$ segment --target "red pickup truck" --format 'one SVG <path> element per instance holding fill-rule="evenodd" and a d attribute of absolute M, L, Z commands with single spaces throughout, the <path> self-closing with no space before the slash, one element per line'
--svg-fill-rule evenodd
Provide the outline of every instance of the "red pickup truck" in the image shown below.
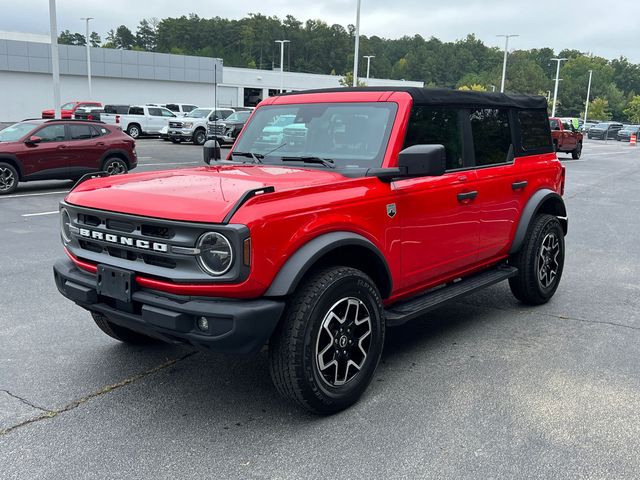
<path fill-rule="evenodd" d="M 76 101 L 67 103 L 61 106 L 61 119 L 71 119 L 78 108 L 83 107 L 100 107 L 104 106 L 99 102 L 89 101 Z M 51 119 L 55 117 L 55 111 L 52 109 L 42 110 L 42 119 Z"/>
<path fill-rule="evenodd" d="M 570 153 L 573 159 L 580 159 L 583 143 L 583 134 L 578 131 L 571 123 L 571 119 L 551 117 L 550 122 L 551 131 L 555 152 L 561 152 Z"/>

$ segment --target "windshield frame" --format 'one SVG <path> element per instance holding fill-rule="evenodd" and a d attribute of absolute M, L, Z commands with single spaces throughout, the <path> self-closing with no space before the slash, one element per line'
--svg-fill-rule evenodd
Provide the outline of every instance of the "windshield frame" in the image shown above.
<path fill-rule="evenodd" d="M 324 102 L 274 104 L 258 107 L 234 145 L 229 157 L 234 153 L 255 154 L 264 164 L 284 166 L 303 166 L 307 168 L 331 168 L 356 174 L 374 168 L 380 168 L 384 164 L 391 141 L 394 128 L 401 109 L 399 103 L 392 101 L 333 101 L 329 100 Z M 285 144 L 275 145 L 266 151 L 258 151 L 254 148 L 260 134 L 251 130 L 252 125 L 258 123 L 258 128 L 265 128 L 269 126 L 269 121 L 261 125 L 265 112 L 273 112 L 272 116 L 280 116 L 305 114 L 304 107 L 316 109 L 325 106 L 325 112 L 311 119 L 321 121 L 327 112 L 334 108 L 334 115 L 338 114 L 340 108 L 354 108 L 352 112 L 346 111 L 347 116 L 343 120 L 350 115 L 356 118 L 373 112 L 372 108 L 386 110 L 386 115 L 379 118 L 372 116 L 362 121 L 379 122 L 386 122 L 378 147 L 371 157 L 361 157 L 350 152 L 348 142 L 338 147 L 338 151 L 330 152 L 309 150 L 298 151 L 282 150 Z M 294 122 L 283 129 L 298 125 L 307 130 L 308 123 Z M 301 158 L 297 164 L 292 163 L 292 158 Z M 247 135 L 255 136 L 255 139 L 247 139 Z M 251 142 L 249 147 L 244 142 Z M 362 108 L 361 112 L 357 111 L 358 107 Z M 333 134 L 339 133 L 336 129 Z M 345 149 L 341 153 L 340 148 Z M 311 158 L 312 162 L 306 161 Z M 326 166 L 331 163 L 331 167 Z"/>

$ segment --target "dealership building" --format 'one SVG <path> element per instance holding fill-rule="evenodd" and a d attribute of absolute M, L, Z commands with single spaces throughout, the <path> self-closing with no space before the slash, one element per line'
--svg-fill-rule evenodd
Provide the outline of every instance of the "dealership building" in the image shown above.
<path fill-rule="evenodd" d="M 260 100 L 277 93 L 282 85 L 285 91 L 338 87 L 341 76 L 337 76 L 265 70 L 225 67 L 222 59 L 102 48 L 90 48 L 93 99 L 89 98 L 86 46 L 59 45 L 59 57 L 61 88 L 61 102 L 95 100 L 107 104 L 186 103 L 212 107 L 217 102 L 218 106 L 255 106 Z M 10 122 L 28 118 L 39 117 L 43 109 L 53 108 L 51 52 L 49 36 L 0 31 L 0 122 Z M 415 82 L 384 79 L 369 79 L 369 86 L 423 86 L 422 82 Z"/>

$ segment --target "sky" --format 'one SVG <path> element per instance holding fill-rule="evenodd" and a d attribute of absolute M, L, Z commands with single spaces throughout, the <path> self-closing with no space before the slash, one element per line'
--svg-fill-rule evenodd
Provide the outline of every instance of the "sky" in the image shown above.
<path fill-rule="evenodd" d="M 361 35 L 391 38 L 419 34 L 426 38 L 434 36 L 444 41 L 454 41 L 474 32 L 486 45 L 504 47 L 504 39 L 496 38 L 497 34 L 520 34 L 510 41 L 510 50 L 549 47 L 559 51 L 566 48 L 592 53 L 610 59 L 626 56 L 632 63 L 640 63 L 640 2 L 636 0 L 618 0 L 614 1 L 588 0 L 563 1 L 551 0 L 445 0 L 362 0 L 361 21 Z M 79 19 L 86 16 L 95 17 L 92 28 L 104 38 L 107 30 L 124 24 L 134 31 L 141 18 L 179 16 L 194 13 L 202 17 L 241 18 L 252 12 L 282 18 L 289 13 L 299 20 L 321 19 L 331 24 L 355 24 L 356 0 L 322 0 L 311 2 L 304 0 L 242 0 L 238 1 L 200 0 L 57 0 L 58 30 L 84 31 L 84 22 Z M 49 30 L 48 0 L 1 0 L 0 30 L 47 34 Z"/>

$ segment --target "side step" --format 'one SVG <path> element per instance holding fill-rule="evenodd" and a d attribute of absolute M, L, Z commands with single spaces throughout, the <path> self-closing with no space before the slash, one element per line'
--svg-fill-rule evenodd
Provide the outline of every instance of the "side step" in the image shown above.
<path fill-rule="evenodd" d="M 387 326 L 398 326 L 446 303 L 500 282 L 514 276 L 519 272 L 517 268 L 505 265 L 501 265 L 490 270 L 479 273 L 443 287 L 428 292 L 419 296 L 393 305 L 385 310 L 386 322 Z"/>

